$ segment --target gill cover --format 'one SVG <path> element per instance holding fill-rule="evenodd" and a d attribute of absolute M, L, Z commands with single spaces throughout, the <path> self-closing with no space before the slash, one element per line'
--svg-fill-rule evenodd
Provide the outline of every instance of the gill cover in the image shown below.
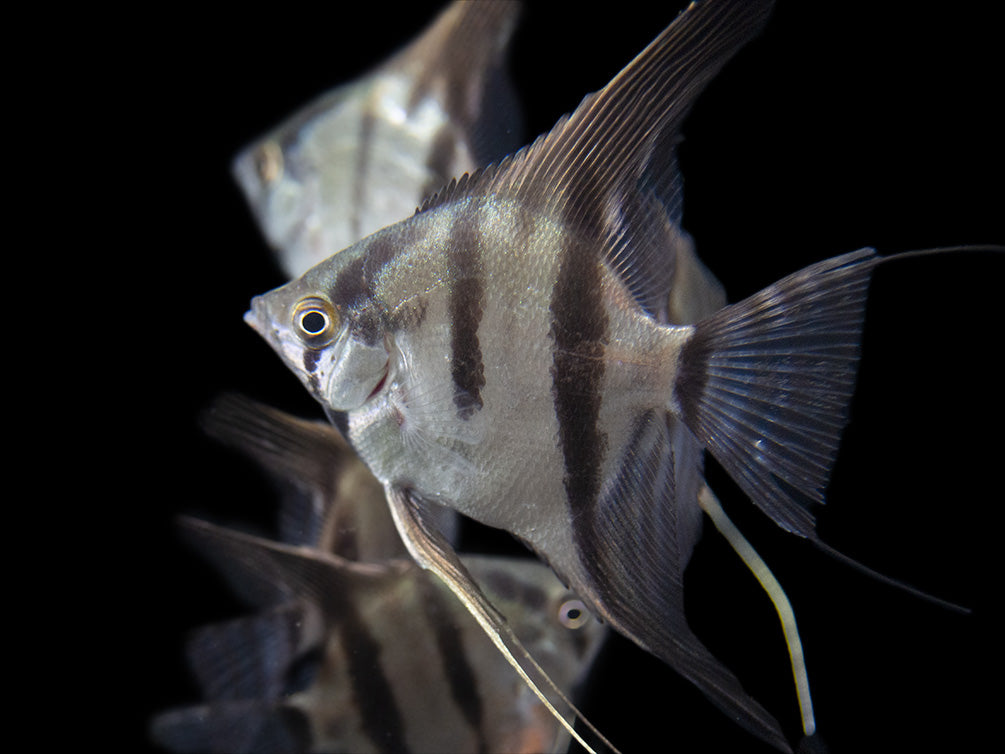
<path fill-rule="evenodd" d="M 331 370 L 327 380 L 327 386 L 321 388 L 326 392 L 321 397 L 322 401 L 335 410 L 348 411 L 359 408 L 376 393 L 387 375 L 389 358 L 387 350 L 382 342 L 370 345 L 349 333 L 345 339 L 338 355 L 331 365 Z"/>

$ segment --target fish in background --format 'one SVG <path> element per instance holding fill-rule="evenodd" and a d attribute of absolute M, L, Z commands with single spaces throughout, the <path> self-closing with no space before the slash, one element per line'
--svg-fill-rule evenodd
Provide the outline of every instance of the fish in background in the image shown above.
<path fill-rule="evenodd" d="M 782 751 L 792 750 L 779 724 L 690 630 L 684 612 L 683 575 L 707 512 L 725 534 L 728 527 L 703 476 L 703 453 L 708 449 L 753 502 L 781 527 L 830 551 L 816 534 L 815 508 L 822 503 L 855 381 L 866 295 L 872 271 L 886 261 L 867 248 L 809 266 L 739 303 L 720 307 L 714 295 L 686 315 L 674 310 L 672 290 L 687 241 L 681 227 L 681 179 L 674 156 L 681 125 L 695 98 L 735 52 L 765 26 L 772 3 L 711 0 L 693 3 L 613 80 L 533 144 L 500 163 L 454 181 L 412 216 L 341 251 L 287 284 L 255 299 L 246 318 L 315 397 L 383 485 L 396 525 L 414 559 L 449 585 L 502 650 L 542 691 L 548 681 L 524 666 L 520 644 L 444 537 L 431 514 L 444 505 L 525 541 L 606 623 L 676 669 L 741 726 Z M 739 552 L 742 540 L 726 534 Z"/>
<path fill-rule="evenodd" d="M 187 646 L 190 662 L 206 701 L 201 705 L 166 711 L 153 721 L 153 736 L 162 746 L 178 752 L 521 752 L 566 751 L 570 736 L 528 688 L 452 593 L 405 555 L 389 515 L 381 487 L 330 425 L 302 420 L 232 395 L 218 401 L 205 426 L 209 433 L 256 458 L 284 488 L 280 543 L 187 517 L 181 525 L 200 550 L 218 567 L 234 590 L 259 612 L 196 631 Z M 607 632 L 545 566 L 529 558 L 465 556 L 464 563 L 479 579 L 527 647 L 555 681 L 570 690 L 583 680 Z"/>
<path fill-rule="evenodd" d="M 423 200 L 453 178 L 504 156 L 523 144 L 520 108 L 504 68 L 506 53 L 521 7 L 515 0 L 483 0 L 479 2 L 456 1 L 445 8 L 421 36 L 369 73 L 318 98 L 241 152 L 233 163 L 233 173 L 282 270 L 293 279 L 323 259 L 362 238 L 413 213 Z"/>

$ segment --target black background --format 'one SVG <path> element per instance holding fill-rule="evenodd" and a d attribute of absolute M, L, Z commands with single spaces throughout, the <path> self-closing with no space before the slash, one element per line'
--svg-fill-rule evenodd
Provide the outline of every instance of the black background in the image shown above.
<path fill-rule="evenodd" d="M 92 578 L 71 570 L 72 594 L 86 597 L 86 608 L 61 610 L 62 626 L 86 626 L 74 639 L 87 668 L 74 676 L 73 701 L 86 715 L 79 735 L 143 750 L 147 720 L 157 710 L 197 700 L 180 655 L 186 630 L 241 610 L 208 568 L 177 540 L 171 518 L 182 512 L 267 526 L 275 500 L 258 472 L 200 435 L 196 416 L 222 390 L 236 390 L 306 416 L 318 412 L 297 381 L 241 319 L 251 296 L 282 282 L 229 174 L 229 161 L 241 146 L 314 96 L 366 70 L 420 30 L 440 4 L 415 2 L 402 7 L 373 3 L 321 11 L 288 4 L 226 17 L 174 8 L 121 19 L 81 43 L 83 101 L 73 115 L 96 131 L 76 156 L 91 172 L 70 186 L 90 210 L 101 251 L 89 257 L 87 295 L 72 299 L 88 325 L 75 328 L 77 372 L 100 379 L 79 383 L 87 411 L 69 411 L 65 397 L 56 401 L 62 422 L 72 425 L 85 466 L 72 497 L 60 498 L 63 526 L 85 550 L 70 562 L 101 567 Z M 961 618 L 863 577 L 766 523 L 715 468 L 708 472 L 728 509 L 767 559 L 789 594 L 800 623 L 820 730 L 834 752 L 971 750 L 988 731 L 991 632 L 988 613 L 1000 599 L 999 531 L 1002 402 L 1000 385 L 1003 261 L 984 253 L 882 267 L 873 284 L 858 391 L 819 527 L 825 541 L 883 572 L 975 609 Z M 929 3 L 802 3 L 782 1 L 765 33 L 740 53 L 700 99 L 685 129 L 681 157 L 686 183 L 685 226 L 696 238 L 699 253 L 736 300 L 813 261 L 871 244 L 882 253 L 949 244 L 1003 242 L 1000 28 L 991 7 Z M 681 4 L 533 3 L 514 40 L 511 68 L 526 109 L 528 140 L 605 83 L 671 20 Z M 682 679 L 626 642 L 614 639 L 602 655 L 583 709 L 622 751 L 771 751 L 729 722 Z M 689 618 L 695 630 L 796 739 L 799 724 L 784 647 L 770 604 L 716 534 L 699 545 L 688 579 Z M 91 694 L 92 678 L 114 689 Z"/>

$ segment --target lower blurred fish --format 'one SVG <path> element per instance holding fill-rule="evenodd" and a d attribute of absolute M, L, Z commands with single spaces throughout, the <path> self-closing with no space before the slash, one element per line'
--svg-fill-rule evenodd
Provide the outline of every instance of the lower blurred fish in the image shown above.
<path fill-rule="evenodd" d="M 218 402 L 206 423 L 207 431 L 249 453 L 288 485 L 281 527 L 289 543 L 278 543 L 187 518 L 182 525 L 242 598 L 262 609 L 253 616 L 203 628 L 189 642 L 189 657 L 207 703 L 164 713 L 154 721 L 153 737 L 172 751 L 241 752 L 440 752 L 459 751 L 510 752 L 565 751 L 570 737 L 516 673 L 449 589 L 401 555 L 402 545 L 387 538 L 395 533 L 380 486 L 330 426 L 298 419 L 243 399 L 228 397 Z M 528 558 L 465 556 L 465 562 L 545 672 L 563 689 L 571 689 L 585 677 L 606 631 L 546 567 Z M 352 551 L 371 562 L 352 562 L 338 552 Z"/>

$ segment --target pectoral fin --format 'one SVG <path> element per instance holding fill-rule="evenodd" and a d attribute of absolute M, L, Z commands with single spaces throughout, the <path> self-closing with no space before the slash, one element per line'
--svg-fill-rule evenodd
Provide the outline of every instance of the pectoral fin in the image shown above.
<path fill-rule="evenodd" d="M 499 650 L 552 714 L 587 751 L 597 754 L 573 728 L 541 689 L 546 686 L 560 702 L 574 712 L 611 751 L 617 752 L 616 748 L 586 719 L 529 654 L 507 623 L 504 616 L 494 607 L 473 579 L 443 535 L 432 524 L 432 510 L 422 501 L 406 491 L 387 484 L 385 488 L 391 511 L 399 532 L 416 563 L 440 578 L 461 601 Z"/>

